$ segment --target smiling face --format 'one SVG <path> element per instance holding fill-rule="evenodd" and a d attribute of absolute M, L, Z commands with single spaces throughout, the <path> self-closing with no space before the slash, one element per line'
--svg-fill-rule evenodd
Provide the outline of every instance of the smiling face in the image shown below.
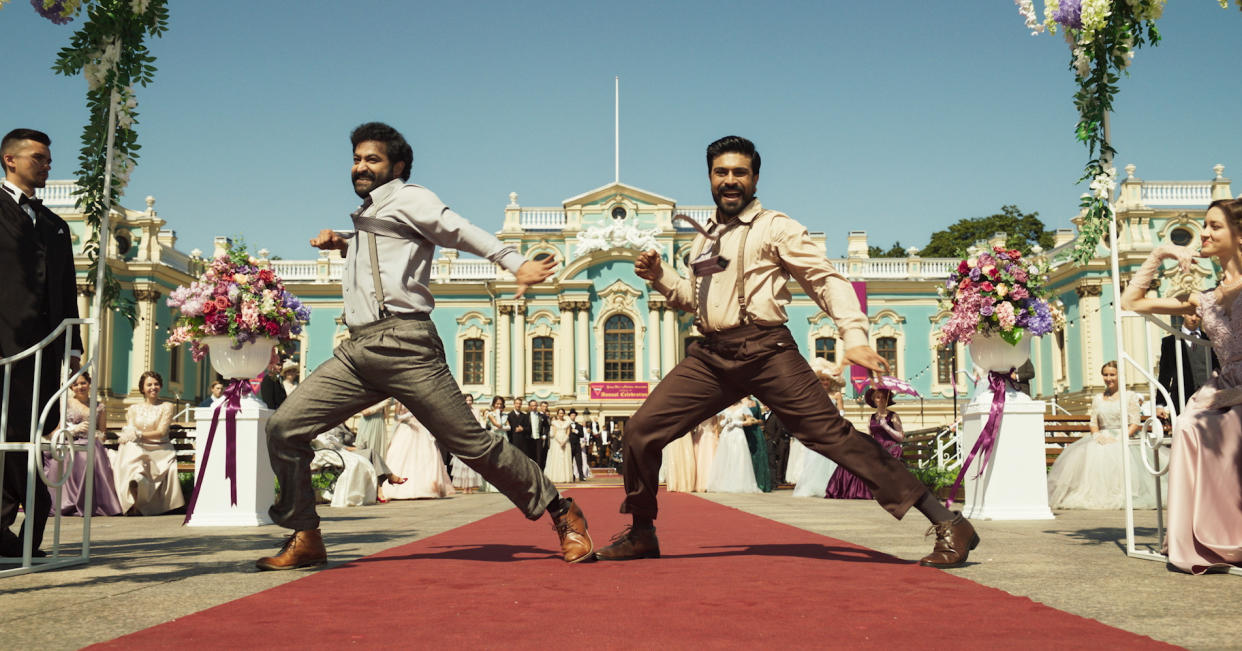
<path fill-rule="evenodd" d="M 85 404 L 89 399 L 90 381 L 83 376 L 80 376 L 71 384 L 70 389 L 75 399 Z"/>
<path fill-rule="evenodd" d="M 159 394 L 162 387 L 162 383 L 154 377 L 147 377 L 143 379 L 141 390 L 142 395 L 149 401 L 154 401 L 158 400 Z"/>
<path fill-rule="evenodd" d="M 393 163 L 389 158 L 386 145 L 376 141 L 365 141 L 360 143 L 355 147 L 351 175 L 355 192 L 360 198 L 366 198 L 372 190 L 400 176 L 404 170 L 404 162 Z"/>
<path fill-rule="evenodd" d="M 1200 254 L 1204 257 L 1219 257 L 1231 255 L 1242 247 L 1242 235 L 1235 232 L 1224 211 L 1217 207 L 1208 210 L 1205 216 L 1205 223 L 1204 228 L 1200 235 L 1201 239 L 1201 247 Z"/>
<path fill-rule="evenodd" d="M 752 172 L 751 157 L 735 152 L 727 152 L 713 159 L 709 175 L 713 198 L 721 215 L 727 219 L 737 216 L 754 199 L 759 175 Z"/>
<path fill-rule="evenodd" d="M 1118 384 L 1117 369 L 1113 366 L 1108 366 L 1101 369 L 1102 377 L 1106 390 L 1110 393 L 1116 391 Z"/>

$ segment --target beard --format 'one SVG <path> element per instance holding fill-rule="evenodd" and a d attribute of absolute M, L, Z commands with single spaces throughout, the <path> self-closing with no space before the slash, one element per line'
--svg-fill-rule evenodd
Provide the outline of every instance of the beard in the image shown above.
<path fill-rule="evenodd" d="M 395 176 L 389 174 L 386 178 L 369 171 L 364 171 L 351 174 L 351 178 L 355 192 L 360 198 L 365 199 L 376 188 L 392 180 Z"/>
<path fill-rule="evenodd" d="M 730 219 L 736 217 L 752 202 L 754 194 L 747 194 L 744 188 L 722 187 L 717 189 L 713 189 L 713 198 L 718 210 L 721 215 Z M 724 191 L 732 191 L 734 190 L 740 190 L 742 195 L 737 204 L 732 204 L 734 199 L 726 198 L 722 196 Z"/>

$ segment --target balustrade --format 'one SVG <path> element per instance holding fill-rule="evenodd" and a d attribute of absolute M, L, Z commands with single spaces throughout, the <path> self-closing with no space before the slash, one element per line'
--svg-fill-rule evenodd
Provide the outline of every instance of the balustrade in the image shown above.
<path fill-rule="evenodd" d="M 1148 205 L 1183 205 L 1204 206 L 1212 201 L 1212 183 L 1191 181 L 1183 182 L 1173 182 L 1158 181 L 1143 183 L 1140 197 L 1143 204 Z"/>
<path fill-rule="evenodd" d="M 521 209 L 519 225 L 525 230 L 560 230 L 565 227 L 567 220 L 565 211 L 556 209 Z"/>

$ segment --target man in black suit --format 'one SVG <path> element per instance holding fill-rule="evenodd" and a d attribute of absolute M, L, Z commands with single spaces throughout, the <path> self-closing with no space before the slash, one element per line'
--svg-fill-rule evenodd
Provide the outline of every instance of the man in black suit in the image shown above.
<path fill-rule="evenodd" d="M 773 412 L 769 409 L 765 415 L 763 428 L 765 441 L 767 442 L 769 454 L 769 464 L 773 485 L 779 485 L 785 483 L 784 479 L 787 474 L 787 468 L 790 444 L 790 434 Z"/>
<path fill-rule="evenodd" d="M 1159 365 L 1158 380 L 1170 394 L 1179 413 L 1184 402 L 1211 377 L 1212 370 L 1219 370 L 1219 364 L 1213 350 L 1210 356 L 1210 365 L 1206 358 L 1202 347 L 1194 346 L 1187 342 L 1178 340 L 1174 335 L 1168 335 L 1162 338 Z M 1181 332 L 1187 336 L 1204 337 L 1199 329 L 1200 317 L 1195 314 L 1183 317 Z M 1175 346 L 1180 342 L 1182 357 L 1182 383 L 1177 382 Z M 1162 393 L 1156 392 L 1157 415 L 1162 418 L 1167 418 L 1167 410 L 1160 408 L 1166 406 L 1166 401 Z M 1184 397 L 1178 384 L 1184 384 L 1185 392 Z"/>
<path fill-rule="evenodd" d="M 551 418 L 547 412 L 546 401 L 541 411 L 536 400 L 532 399 L 527 403 L 527 413 L 530 423 L 530 432 L 532 440 L 532 445 L 535 452 L 535 460 L 541 468 L 545 468 L 549 439 Z"/>
<path fill-rule="evenodd" d="M 582 452 L 582 446 L 585 433 L 584 428 L 579 419 L 578 414 L 575 409 L 570 409 L 567 415 L 570 422 L 569 437 L 571 452 L 573 459 L 573 466 L 576 479 L 582 481 L 586 476 Z"/>
<path fill-rule="evenodd" d="M 0 140 L 0 156 L 5 174 L 0 200 L 0 279 L 0 357 L 10 357 L 38 343 L 65 319 L 77 318 L 76 279 L 70 230 L 67 224 L 35 198 L 36 189 L 45 187 L 51 165 L 50 138 L 42 132 L 17 128 Z M 35 387 L 35 366 L 33 358 L 14 364 L 9 396 L 7 442 L 31 441 L 30 407 L 34 401 L 39 411 L 59 386 L 65 339 L 59 336 L 43 353 L 39 385 Z M 15 451 L 4 454 L 4 476 L 0 506 L 0 556 L 21 556 L 22 539 L 11 531 L 19 506 L 24 506 L 27 495 L 27 455 Z M 45 556 L 39 549 L 51 504 L 50 493 L 36 475 L 34 513 L 27 511 L 23 527 L 32 526 L 34 556 Z M 83 348 L 77 328 L 72 329 L 70 348 L 72 368 L 76 369 Z M 43 433 L 54 431 L 59 419 L 54 416 L 47 418 Z"/>
<path fill-rule="evenodd" d="M 522 412 L 523 402 L 522 396 L 515 396 L 513 400 L 513 409 L 507 416 L 509 431 L 510 442 L 529 457 L 537 462 L 538 458 L 534 445 L 534 441 L 531 437 L 531 425 L 530 414 Z"/>

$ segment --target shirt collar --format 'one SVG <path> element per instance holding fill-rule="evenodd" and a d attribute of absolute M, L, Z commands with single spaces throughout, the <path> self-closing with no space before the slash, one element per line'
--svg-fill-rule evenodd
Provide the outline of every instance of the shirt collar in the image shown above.
<path fill-rule="evenodd" d="M 742 223 L 748 224 L 752 223 L 755 218 L 763 209 L 759 199 L 756 197 L 746 206 L 736 219 Z M 712 217 L 711 224 L 713 228 L 721 223 L 719 220 L 719 209 L 717 209 L 717 214 Z"/>
<path fill-rule="evenodd" d="M 373 205 L 383 205 L 402 187 L 407 183 L 399 178 L 394 179 L 374 189 L 369 195 Z"/>
<path fill-rule="evenodd" d="M 25 194 L 22 190 L 6 178 L 1 185 L 8 194 L 12 197 L 14 201 L 20 201 L 21 197 Z"/>

